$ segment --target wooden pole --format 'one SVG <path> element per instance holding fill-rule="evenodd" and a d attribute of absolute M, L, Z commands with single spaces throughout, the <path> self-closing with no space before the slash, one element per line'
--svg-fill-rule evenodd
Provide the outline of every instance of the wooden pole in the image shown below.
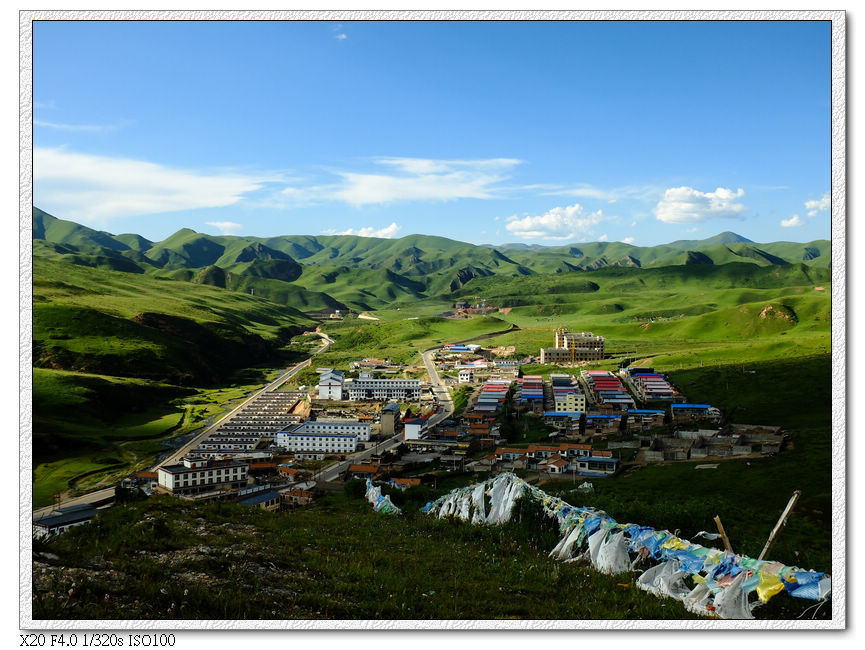
<path fill-rule="evenodd" d="M 724 543 L 726 551 L 733 554 L 733 550 L 724 529 L 719 516 L 715 515 L 714 520 Z"/>
<path fill-rule="evenodd" d="M 771 532 L 769 537 L 766 543 L 757 559 L 759 560 L 763 560 L 769 552 L 775 541 L 778 534 L 785 523 L 797 501 L 801 493 L 798 489 L 793 494 L 775 526 Z"/>

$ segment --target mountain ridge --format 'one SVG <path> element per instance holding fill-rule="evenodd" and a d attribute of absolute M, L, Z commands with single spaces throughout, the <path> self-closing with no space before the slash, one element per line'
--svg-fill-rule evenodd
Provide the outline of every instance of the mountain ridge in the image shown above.
<path fill-rule="evenodd" d="M 334 309 L 374 310 L 401 299 L 447 298 L 478 278 L 497 276 L 516 278 L 537 275 L 578 273 L 619 266 L 647 269 L 671 266 L 702 266 L 744 262 L 761 267 L 803 263 L 816 269 L 830 267 L 830 241 L 757 243 L 729 230 L 702 240 L 680 240 L 656 246 L 637 246 L 621 242 L 588 242 L 550 246 L 528 244 L 476 245 L 434 235 L 413 234 L 393 239 L 340 235 L 286 235 L 275 237 L 209 235 L 184 227 L 158 243 L 132 233 L 116 235 L 59 218 L 33 207 L 34 255 L 81 265 L 192 281 L 223 282 L 229 290 L 250 292 L 307 312 Z"/>

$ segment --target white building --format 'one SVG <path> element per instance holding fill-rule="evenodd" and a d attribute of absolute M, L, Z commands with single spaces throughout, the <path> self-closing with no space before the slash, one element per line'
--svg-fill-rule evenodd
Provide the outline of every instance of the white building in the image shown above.
<path fill-rule="evenodd" d="M 96 507 L 91 504 L 80 504 L 56 509 L 48 514 L 33 520 L 33 535 L 40 538 L 60 534 L 72 527 L 90 522 L 98 513 Z"/>
<path fill-rule="evenodd" d="M 324 400 L 343 400 L 343 388 L 345 380 L 344 373 L 340 371 L 331 369 L 324 369 L 319 379 L 318 390 L 318 398 Z"/>
<path fill-rule="evenodd" d="M 419 440 L 427 437 L 428 431 L 428 420 L 421 418 L 417 418 L 413 419 L 407 420 L 404 423 L 404 440 Z"/>
<path fill-rule="evenodd" d="M 358 442 L 358 435 L 322 434 L 287 432 L 279 432 L 275 440 L 276 445 L 296 454 L 347 454 L 352 453 L 356 450 Z"/>
<path fill-rule="evenodd" d="M 344 435 L 353 435 L 357 436 L 358 440 L 364 442 L 369 441 L 371 432 L 371 424 L 367 423 L 361 423 L 357 420 L 343 419 L 317 419 L 304 422 L 285 431 L 291 433 L 331 434 Z"/>
<path fill-rule="evenodd" d="M 459 370 L 458 379 L 459 383 L 470 383 L 474 382 L 474 370 L 471 368 L 463 368 Z"/>
<path fill-rule="evenodd" d="M 417 379 L 374 379 L 363 377 L 362 378 L 345 380 L 344 387 L 350 401 L 379 401 L 418 402 L 421 397 L 421 382 Z"/>
<path fill-rule="evenodd" d="M 197 457 L 183 457 L 180 464 L 159 467 L 157 471 L 158 481 L 158 489 L 176 495 L 189 495 L 221 489 L 236 489 L 246 486 L 249 463 L 238 460 L 226 460 Z"/>

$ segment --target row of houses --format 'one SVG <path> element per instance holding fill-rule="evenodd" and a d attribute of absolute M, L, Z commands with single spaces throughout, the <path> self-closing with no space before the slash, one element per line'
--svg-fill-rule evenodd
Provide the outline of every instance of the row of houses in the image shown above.
<path fill-rule="evenodd" d="M 764 455 L 774 455 L 780 452 L 785 442 L 785 437 L 780 431 L 770 432 L 753 430 L 748 433 L 733 433 L 730 429 L 720 430 L 678 431 L 671 437 L 655 437 L 647 449 L 641 451 L 638 458 L 646 462 L 659 462 L 675 460 L 700 460 L 712 458 L 724 458 L 749 455 L 757 453 Z"/>
<path fill-rule="evenodd" d="M 198 446 L 191 451 L 191 455 L 213 458 L 248 455 L 254 452 L 259 446 L 263 438 L 272 436 L 287 427 L 297 424 L 303 419 L 303 415 L 298 412 L 305 399 L 305 393 L 293 391 L 272 391 L 259 394 L 234 415 L 221 424 L 212 434 L 200 442 Z"/>
<path fill-rule="evenodd" d="M 659 400 L 672 401 L 679 396 L 677 392 L 663 374 L 655 372 L 653 368 L 634 367 L 625 369 L 623 373 L 630 382 L 640 400 L 645 401 L 654 401 Z"/>
<path fill-rule="evenodd" d="M 551 374 L 549 385 L 551 395 L 551 404 L 554 412 L 566 412 L 585 411 L 586 407 L 586 400 L 585 396 L 579 388 L 579 384 L 574 376 L 565 374 Z"/>
<path fill-rule="evenodd" d="M 593 449 L 591 445 L 562 443 L 558 445 L 547 445 L 531 444 L 524 448 L 499 447 L 491 454 L 482 459 L 492 467 L 503 470 L 528 469 L 554 474 L 572 473 L 582 476 L 602 477 L 612 475 L 619 471 L 621 464 L 620 459 L 613 456 L 612 451 Z"/>
<path fill-rule="evenodd" d="M 511 387 L 511 381 L 503 379 L 490 379 L 485 382 L 475 400 L 471 410 L 476 413 L 495 415 L 499 413 L 502 409 Z"/>
<path fill-rule="evenodd" d="M 314 495 L 312 491 L 301 486 L 289 486 L 274 488 L 268 485 L 249 489 L 239 493 L 237 503 L 242 506 L 253 507 L 273 512 L 292 509 L 299 506 L 307 505 L 313 501 Z"/>
<path fill-rule="evenodd" d="M 624 412 L 616 413 L 604 412 L 560 411 L 544 411 L 543 420 L 545 424 L 556 427 L 561 433 L 580 435 L 604 435 L 621 432 L 632 433 L 640 432 L 659 427 L 664 425 L 665 412 L 661 410 L 630 409 Z"/>
<path fill-rule="evenodd" d="M 597 406 L 616 410 L 624 410 L 637 408 L 634 400 L 619 378 L 609 371 L 601 370 L 581 370 L 581 377 L 592 396 Z"/>

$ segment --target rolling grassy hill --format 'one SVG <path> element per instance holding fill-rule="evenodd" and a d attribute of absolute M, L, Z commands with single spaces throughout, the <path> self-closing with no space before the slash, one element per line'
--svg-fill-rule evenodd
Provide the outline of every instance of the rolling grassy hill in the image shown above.
<path fill-rule="evenodd" d="M 682 241 L 648 249 L 606 242 L 554 247 L 520 245 L 476 246 L 439 237 L 414 235 L 392 240 L 347 236 L 215 237 L 184 229 L 159 243 L 132 234 L 114 235 L 55 218 L 34 208 L 34 427 L 44 467 L 76 449 L 108 449 L 149 422 L 162 433 L 174 427 L 186 411 L 187 389 L 200 392 L 225 381 L 233 371 L 261 363 L 273 366 L 293 334 L 313 323 L 303 312 L 350 309 L 372 313 L 379 321 L 355 319 L 321 324 L 337 342 L 319 363 L 339 367 L 365 355 L 418 364 L 420 351 L 438 344 L 509 330 L 489 341 L 494 345 L 515 345 L 516 356 L 537 355 L 539 347 L 552 345 L 552 330 L 560 325 L 602 334 L 612 358 L 596 364 L 599 368 L 638 361 L 668 369 L 683 369 L 826 354 L 830 346 L 830 283 L 828 242 L 756 244 L 730 232 L 703 241 Z M 484 300 L 504 311 L 465 320 L 438 318 L 459 299 Z M 110 409 L 94 421 L 99 405 L 110 400 L 136 421 L 125 422 Z M 135 395 L 152 395 L 148 409 L 136 404 Z"/>
<path fill-rule="evenodd" d="M 278 365 L 282 357 L 281 350 L 293 336 L 315 323 L 299 311 L 256 297 L 211 286 L 158 278 L 147 275 L 96 268 L 36 257 L 33 263 L 33 426 L 34 460 L 39 500 L 43 503 L 52 494 L 43 488 L 46 483 L 57 489 L 53 476 L 78 476 L 89 471 L 124 465 L 137 457 L 117 450 L 118 442 L 163 436 L 184 422 L 185 410 L 174 402 L 228 381 L 233 372 L 258 364 Z"/>
<path fill-rule="evenodd" d="M 781 268 L 787 265 L 827 270 L 830 264 L 828 240 L 804 243 L 782 242 L 759 244 L 730 232 L 703 240 L 682 240 L 661 246 L 639 247 L 617 242 L 593 242 L 554 247 L 520 245 L 480 246 L 429 235 L 411 235 L 393 240 L 343 235 L 259 237 L 207 235 L 185 228 L 158 243 L 133 234 L 115 235 L 58 219 L 34 207 L 34 255 L 85 266 L 197 281 L 207 268 L 207 282 L 236 291 L 255 292 L 271 300 L 303 311 L 384 309 L 394 303 L 443 297 L 471 286 L 479 288 L 478 278 L 521 279 L 538 275 L 549 283 L 551 274 L 568 276 L 603 269 L 633 268 L 656 269 L 682 265 L 694 270 L 694 278 L 705 278 L 695 269 L 741 263 L 750 267 Z"/>

